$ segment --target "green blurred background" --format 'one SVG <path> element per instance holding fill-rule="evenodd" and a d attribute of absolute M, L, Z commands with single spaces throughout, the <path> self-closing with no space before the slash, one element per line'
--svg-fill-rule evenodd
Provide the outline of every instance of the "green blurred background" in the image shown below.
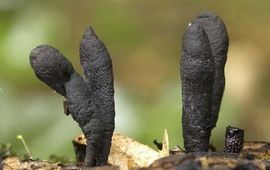
<path fill-rule="evenodd" d="M 211 11 L 217 14 L 225 21 L 230 37 L 230 44 L 226 72 L 226 88 L 218 123 L 213 133 L 211 141 L 219 150 L 223 148 L 225 127 L 229 125 L 237 126 L 245 129 L 245 140 L 270 140 L 269 126 L 270 114 L 268 114 L 270 93 L 269 87 L 270 81 L 270 47 L 270 2 L 263 0 L 216 1 L 164 0 L 90 0 L 78 0 L 74 1 L 60 0 L 37 1 L 33 0 L 0 0 L 0 143 L 11 143 L 16 151 L 23 153 L 25 152 L 20 142 L 15 139 L 18 134 L 23 135 L 34 157 L 47 159 L 52 154 L 74 158 L 71 139 L 81 132 L 71 117 L 64 116 L 62 104 L 63 98 L 57 94 L 36 78 L 29 64 L 29 52 L 39 44 L 49 44 L 58 48 L 73 64 L 76 69 L 81 73 L 78 55 L 79 44 L 82 34 L 87 26 L 91 25 L 108 47 L 113 61 L 116 91 L 115 95 L 116 105 L 116 131 L 124 134 L 153 147 L 153 139 L 161 140 L 164 129 L 168 129 L 171 146 L 182 145 L 181 112 L 181 99 L 179 69 L 182 36 L 186 26 L 196 15 L 203 11 Z"/>

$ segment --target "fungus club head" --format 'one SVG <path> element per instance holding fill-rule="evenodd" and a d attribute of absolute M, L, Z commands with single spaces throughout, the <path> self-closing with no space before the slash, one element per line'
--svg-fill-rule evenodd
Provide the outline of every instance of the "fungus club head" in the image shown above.
<path fill-rule="evenodd" d="M 205 50 L 206 48 L 210 49 L 210 47 L 208 45 L 208 39 L 206 34 L 202 27 L 199 24 L 195 23 L 190 23 L 184 35 L 183 40 L 182 47 L 185 53 L 190 57 L 195 59 L 199 57 L 197 56 L 202 56 L 202 51 L 211 51 L 209 50 Z M 206 55 L 204 56 L 208 56 L 210 55 Z"/>
<path fill-rule="evenodd" d="M 65 94 L 64 83 L 70 80 L 70 76 L 74 73 L 74 70 L 70 62 L 56 49 L 48 45 L 40 45 L 31 51 L 30 58 L 30 63 L 36 75 L 40 80 L 44 82 L 53 89 L 62 95 L 65 96 Z"/>
<path fill-rule="evenodd" d="M 216 64 L 217 64 L 224 67 L 225 63 L 226 63 L 228 48 L 229 43 L 229 39 L 226 27 L 224 23 L 220 17 L 212 13 L 208 12 L 204 12 L 197 16 L 196 20 L 194 21 L 200 23 L 205 30 L 208 35 L 209 40 L 213 55 L 214 55 Z"/>

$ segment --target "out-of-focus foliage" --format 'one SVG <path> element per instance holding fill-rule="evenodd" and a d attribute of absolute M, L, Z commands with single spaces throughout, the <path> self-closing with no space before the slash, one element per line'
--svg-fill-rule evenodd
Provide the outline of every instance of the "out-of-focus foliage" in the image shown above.
<path fill-rule="evenodd" d="M 12 146 L 10 143 L 5 143 L 7 144 L 0 144 L 0 160 L 3 156 L 3 158 L 10 156 L 14 156 L 17 154 L 13 151 Z"/>
<path fill-rule="evenodd" d="M 246 140 L 270 140 L 269 127 L 269 104 L 270 94 L 268 89 L 270 82 L 269 73 L 270 60 L 268 56 L 270 52 L 270 24 L 269 20 L 270 16 L 269 2 L 261 0 L 218 1 L 162 0 L 132 0 L 128 1 L 120 0 L 78 0 L 74 1 L 58 0 L 37 1 L 33 0 L 0 0 L 0 143 L 11 142 L 17 152 L 25 152 L 22 145 L 14 139 L 18 133 L 23 135 L 34 157 L 47 158 L 52 154 L 73 157 L 73 151 L 71 139 L 81 131 L 72 119 L 64 115 L 62 105 L 63 98 L 54 93 L 34 76 L 29 64 L 29 52 L 39 44 L 50 44 L 60 49 L 71 61 L 80 73 L 78 54 L 79 43 L 83 32 L 87 26 L 91 25 L 106 44 L 112 56 L 115 76 L 116 92 L 116 131 L 132 137 L 143 143 L 153 146 L 152 142 L 155 138 L 161 141 L 164 128 L 168 129 L 171 146 L 178 144 L 182 145 L 181 120 L 181 96 L 179 72 L 179 64 L 181 52 L 181 39 L 186 26 L 197 14 L 203 11 L 211 11 L 219 15 L 224 21 L 228 29 L 230 40 L 229 54 L 226 69 L 226 88 L 219 120 L 212 136 L 212 143 L 220 149 L 223 145 L 225 126 L 230 125 L 238 126 L 246 129 Z"/>

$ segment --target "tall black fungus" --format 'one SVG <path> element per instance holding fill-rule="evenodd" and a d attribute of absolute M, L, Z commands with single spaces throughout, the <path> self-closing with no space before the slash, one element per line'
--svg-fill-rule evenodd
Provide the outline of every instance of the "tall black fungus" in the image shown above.
<path fill-rule="evenodd" d="M 107 164 L 108 157 L 110 150 L 112 136 L 114 128 L 114 118 L 115 114 L 114 107 L 114 98 L 113 75 L 112 64 L 110 56 L 101 40 L 97 37 L 92 28 L 87 28 L 83 36 L 80 46 L 80 52 L 81 64 L 85 75 L 86 81 L 74 70 L 70 62 L 56 49 L 47 45 L 43 45 L 39 46 L 33 50 L 30 55 L 30 63 L 37 77 L 54 90 L 66 98 L 66 103 L 68 111 L 79 125 L 86 137 L 87 141 L 87 145 L 85 161 L 85 166 L 99 166 Z"/>
<path fill-rule="evenodd" d="M 228 47 L 229 43 L 229 39 L 225 25 L 221 19 L 221 18 L 214 14 L 207 12 L 205 12 L 199 15 L 198 15 L 194 22 L 198 22 L 202 26 L 206 33 L 208 37 L 212 53 L 214 58 L 215 64 L 215 75 L 213 87 L 211 117 L 211 125 L 210 123 L 212 130 L 216 125 L 216 121 L 217 123 L 221 103 L 224 90 L 225 86 L 225 80 L 224 69 L 227 58 Z"/>
<path fill-rule="evenodd" d="M 225 26 L 222 20 L 217 15 L 206 12 L 197 16 L 197 18 L 191 23 L 189 25 L 184 35 L 182 46 L 183 52 L 182 51 L 181 66 L 182 93 L 183 107 L 183 114 L 182 118 L 184 142 L 185 146 L 187 152 L 196 151 L 208 151 L 209 139 L 211 134 L 211 130 L 215 127 L 217 121 L 225 85 L 225 80 L 224 69 L 227 57 L 229 40 Z"/>
<path fill-rule="evenodd" d="M 199 23 L 194 22 L 189 25 L 184 34 L 182 45 L 182 56 L 180 66 L 181 77 L 182 87 L 183 113 L 182 118 L 183 129 L 184 145 L 187 152 L 207 151 L 209 146 L 209 140 L 211 132 L 210 123 L 210 114 L 212 99 L 212 93 L 214 78 L 215 71 L 214 58 L 213 58 L 208 38 L 206 33 Z"/>

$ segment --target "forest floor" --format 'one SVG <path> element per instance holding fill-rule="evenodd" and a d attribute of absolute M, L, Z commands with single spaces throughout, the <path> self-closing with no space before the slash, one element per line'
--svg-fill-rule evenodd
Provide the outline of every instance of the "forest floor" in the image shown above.
<path fill-rule="evenodd" d="M 0 169 L 9 170 L 20 169 L 31 170 L 29 169 L 50 170 L 66 169 L 69 170 L 85 169 L 108 170 L 113 170 L 120 169 L 118 170 L 132 169 L 169 170 L 177 169 L 186 170 L 191 168 L 192 170 L 207 169 L 231 169 L 235 170 L 240 169 L 249 169 L 247 170 L 260 169 L 265 170 L 270 169 L 270 143 L 266 142 L 244 142 L 243 148 L 240 153 L 229 153 L 214 151 L 195 153 L 186 153 L 180 149 L 168 149 L 166 138 L 164 134 L 163 145 L 163 150 L 155 150 L 132 139 L 119 134 L 114 134 L 113 137 L 111 151 L 109 158 L 109 166 L 90 168 L 84 168 L 82 163 L 60 162 L 62 161 L 54 162 L 43 160 L 35 160 L 27 158 L 23 159 L 16 156 L 4 156 L 0 154 Z M 78 153 L 82 152 L 86 145 L 85 139 L 83 135 L 80 135 L 73 140 L 76 155 L 78 156 Z M 82 160 L 83 157 L 77 157 L 77 159 Z"/>

